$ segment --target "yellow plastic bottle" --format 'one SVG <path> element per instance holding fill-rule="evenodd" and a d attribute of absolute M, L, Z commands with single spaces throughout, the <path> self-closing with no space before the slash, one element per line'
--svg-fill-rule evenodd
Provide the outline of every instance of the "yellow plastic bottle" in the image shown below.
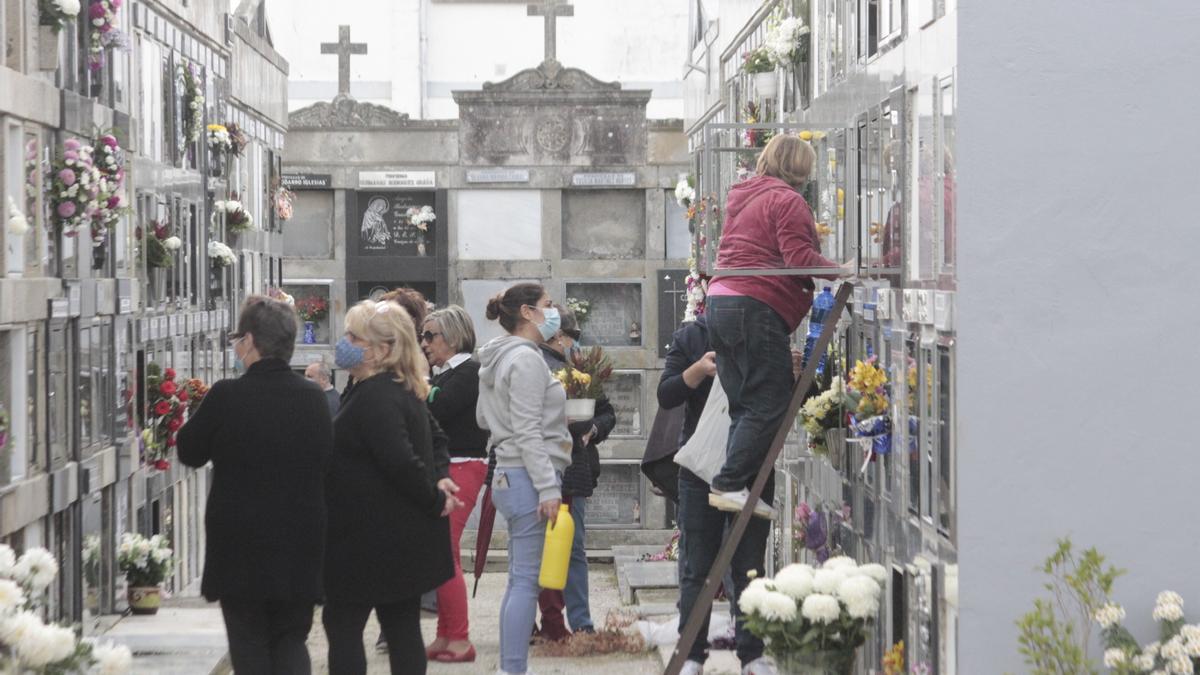
<path fill-rule="evenodd" d="M 555 524 L 547 523 L 542 560 L 539 577 L 539 584 L 543 589 L 560 590 L 565 588 L 572 549 L 575 527 L 568 505 L 562 504 Z"/>

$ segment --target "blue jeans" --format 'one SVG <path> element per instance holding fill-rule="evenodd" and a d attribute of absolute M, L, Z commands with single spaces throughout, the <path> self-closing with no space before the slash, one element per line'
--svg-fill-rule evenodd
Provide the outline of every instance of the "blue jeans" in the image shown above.
<path fill-rule="evenodd" d="M 679 521 L 681 532 L 681 555 L 683 574 L 680 583 L 680 632 L 682 632 L 724 541 L 727 525 L 736 514 L 726 514 L 708 504 L 709 484 L 682 467 L 679 472 Z M 752 517 L 743 537 L 735 551 L 730 568 L 734 593 L 730 599 L 735 619 L 735 636 L 739 660 L 745 665 L 763 656 L 764 643 L 745 628 L 736 600 L 749 583 L 749 571 L 754 570 L 757 576 L 763 576 L 765 554 L 770 528 L 770 521 Z M 688 659 L 702 663 L 707 660 L 709 620 L 706 616 L 701 630 L 688 655 Z M 772 473 L 764 490 L 763 499 L 769 503 L 773 500 L 774 478 Z"/>
<path fill-rule="evenodd" d="M 570 510 L 575 526 L 572 550 L 564 596 L 570 630 L 576 631 L 593 628 L 593 622 L 590 614 L 588 576 L 588 565 L 585 546 L 585 537 L 586 497 L 572 497 Z"/>
<path fill-rule="evenodd" d="M 546 525 L 538 515 L 539 497 L 526 470 L 522 468 L 498 467 L 494 476 L 492 497 L 497 510 L 506 520 L 509 533 L 507 588 L 500 607 L 500 668 L 507 673 L 521 674 L 527 672 L 529 642 L 536 614 L 539 589 L 538 583 Z"/>
<path fill-rule="evenodd" d="M 738 491 L 751 486 L 766 458 L 771 443 L 789 406 L 793 383 L 791 353 L 788 328 L 782 318 L 766 304 L 747 296 L 711 296 L 707 302 L 709 337 L 717 358 L 718 376 L 728 398 L 731 423 L 725 464 L 713 481 L 712 488 L 723 492 Z"/>

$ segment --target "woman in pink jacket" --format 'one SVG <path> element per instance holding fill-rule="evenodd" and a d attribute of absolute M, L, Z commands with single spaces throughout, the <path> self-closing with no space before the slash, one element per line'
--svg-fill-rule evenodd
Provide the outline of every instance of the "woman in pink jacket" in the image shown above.
<path fill-rule="evenodd" d="M 707 306 L 710 337 L 716 354 L 719 379 L 728 397 L 731 422 L 726 462 L 712 484 L 711 504 L 721 510 L 740 512 L 789 403 L 793 380 L 792 353 L 788 339 L 809 311 L 815 286 L 810 275 L 717 276 L 709 287 Z M 839 264 L 823 257 L 810 207 L 799 192 L 810 177 L 817 155 L 809 143 L 793 135 L 778 135 L 769 142 L 758 159 L 756 176 L 734 186 L 729 193 L 717 265 L 719 269 L 831 268 L 828 278 L 839 276 Z M 770 494 L 763 494 L 766 501 L 755 506 L 756 515 L 769 518 L 774 515 Z"/>

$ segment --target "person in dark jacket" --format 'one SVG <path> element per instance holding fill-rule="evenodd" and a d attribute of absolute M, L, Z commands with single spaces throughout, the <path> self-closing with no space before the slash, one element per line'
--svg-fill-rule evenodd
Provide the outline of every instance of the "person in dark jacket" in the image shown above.
<path fill-rule="evenodd" d="M 217 381 L 177 436 L 179 460 L 195 468 L 213 462 L 212 484 L 206 510 L 206 558 L 201 591 L 208 600 L 221 602 L 233 667 L 244 673 L 308 673 L 311 669 L 306 643 L 316 602 L 321 600 L 326 522 L 324 482 L 334 442 L 329 409 L 319 386 L 300 377 L 289 366 L 299 322 L 293 309 L 285 303 L 262 296 L 252 296 L 244 303 L 233 338 L 234 355 L 247 367 L 242 377 Z"/>
<path fill-rule="evenodd" d="M 562 591 L 543 590 L 539 600 L 543 616 L 541 634 L 548 638 L 553 637 L 553 612 L 565 602 L 570 630 L 576 632 L 595 632 L 590 612 L 588 585 L 588 567 L 585 545 L 585 520 L 587 499 L 593 494 L 601 471 L 598 444 L 606 440 L 616 424 L 615 410 L 606 396 L 596 400 L 594 416 L 591 420 L 576 421 L 567 424 L 573 441 L 572 462 L 563 473 L 563 489 L 564 503 L 568 503 L 575 526 L 575 532 L 566 588 Z M 556 304 L 561 320 L 560 330 L 549 340 L 540 345 L 543 357 L 551 372 L 556 372 L 566 367 L 567 361 L 576 350 L 581 333 L 574 312 Z"/>
<path fill-rule="evenodd" d="M 334 675 L 366 673 L 362 634 L 369 614 L 374 608 L 387 641 L 392 674 L 425 673 L 426 656 L 419 623 L 421 594 L 439 586 L 453 576 L 447 510 L 456 503 L 436 486 L 430 417 L 424 401 L 428 395 L 427 364 L 417 346 L 415 329 L 406 311 L 396 303 L 363 301 L 351 308 L 345 319 L 346 334 L 336 344 L 336 364 L 354 376 L 355 386 L 350 390 L 334 423 L 334 452 L 326 491 L 329 510 L 329 532 L 325 569 L 326 605 L 321 618 L 329 641 L 329 671 Z"/>
<path fill-rule="evenodd" d="M 326 397 L 329 407 L 331 416 L 335 415 L 340 406 L 340 394 L 337 392 L 332 383 L 332 374 L 327 364 L 323 360 L 310 363 L 306 368 L 304 374 L 305 378 L 318 384 L 322 389 Z"/>
<path fill-rule="evenodd" d="M 442 662 L 474 662 L 477 653 L 469 638 L 469 622 L 467 592 L 461 565 L 460 539 L 482 488 L 487 472 L 487 433 L 478 427 L 475 417 L 479 388 L 479 362 L 471 358 L 477 341 L 470 315 L 461 307 L 453 305 L 429 313 L 422 328 L 420 343 L 434 373 L 427 402 L 430 411 L 448 436 L 449 476 L 457 488 L 455 495 L 463 504 L 450 514 L 450 538 L 455 576 L 437 589 L 438 628 L 436 640 L 426 647 L 427 658 Z"/>
<path fill-rule="evenodd" d="M 715 354 L 709 343 L 706 317 L 702 313 L 693 321 L 688 321 L 675 331 L 666 356 L 664 368 L 657 390 L 657 397 L 660 408 L 666 410 L 684 406 L 684 418 L 675 449 L 682 447 L 694 432 L 710 392 L 716 370 Z M 674 453 L 645 460 L 643 470 L 668 497 L 678 504 L 678 466 L 674 462 Z"/>

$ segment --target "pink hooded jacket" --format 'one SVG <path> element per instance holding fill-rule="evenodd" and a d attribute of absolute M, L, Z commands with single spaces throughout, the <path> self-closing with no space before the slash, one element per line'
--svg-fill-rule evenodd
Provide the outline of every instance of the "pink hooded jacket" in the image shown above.
<path fill-rule="evenodd" d="M 784 181 L 770 176 L 757 176 L 734 186 L 728 194 L 724 227 L 717 259 L 718 268 L 740 268 L 767 269 L 831 267 L 831 273 L 821 277 L 833 279 L 838 276 L 839 264 L 822 256 L 811 210 L 803 197 Z M 813 297 L 814 284 L 810 276 L 718 276 L 710 286 L 709 295 L 730 295 L 747 296 L 765 303 L 777 312 L 793 332 L 809 311 Z"/>

